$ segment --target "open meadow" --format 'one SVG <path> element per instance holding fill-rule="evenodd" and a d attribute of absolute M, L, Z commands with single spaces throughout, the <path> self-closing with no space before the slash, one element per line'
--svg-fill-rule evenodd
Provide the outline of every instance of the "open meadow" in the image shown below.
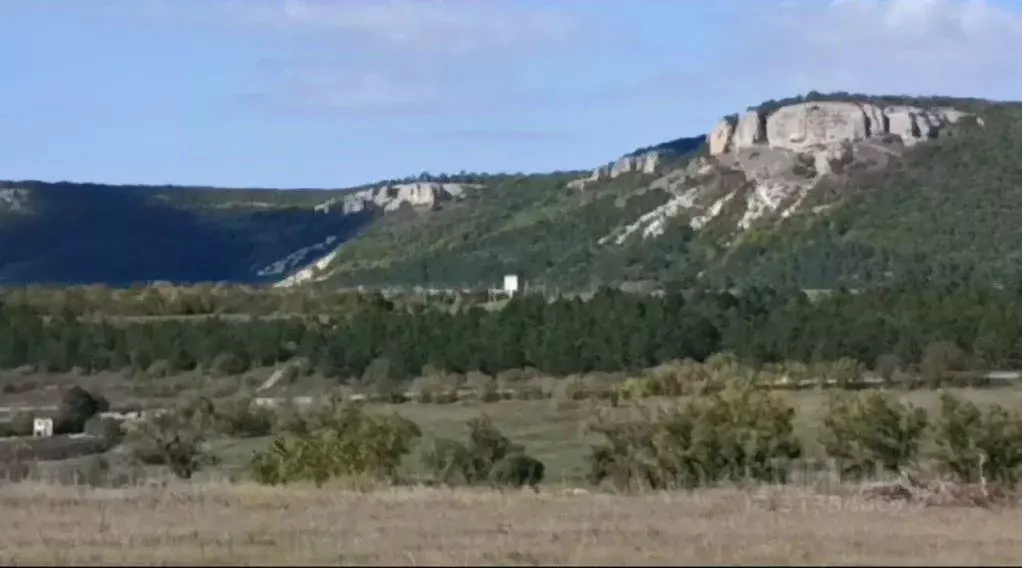
<path fill-rule="evenodd" d="M 0 486 L 0 498 L 6 510 L 1 537 L 4 564 L 408 564 L 563 565 L 622 564 L 884 564 L 973 565 L 1013 563 L 1022 553 L 1022 539 L 1012 527 L 1022 521 L 1022 509 L 1011 500 L 988 505 L 879 499 L 862 491 L 865 484 L 804 479 L 788 484 L 754 483 L 682 490 L 621 492 L 585 481 L 592 447 L 603 439 L 587 427 L 598 413 L 615 422 L 642 415 L 642 408 L 683 406 L 688 397 L 653 397 L 613 405 L 596 399 L 568 400 L 554 398 L 442 404 L 365 404 L 371 416 L 399 415 L 419 425 L 423 435 L 401 462 L 401 484 L 337 478 L 318 487 L 305 481 L 276 486 L 252 482 L 244 472 L 253 452 L 266 450 L 273 436 L 211 436 L 208 448 L 219 460 L 187 481 L 172 477 L 160 466 L 147 466 L 129 481 L 110 484 L 112 470 L 129 467 L 124 446 L 115 447 L 101 456 L 108 464 L 102 481 L 60 474 L 69 468 L 80 472 L 95 456 L 37 463 L 29 479 Z M 467 421 L 485 414 L 501 432 L 547 465 L 546 476 L 538 491 L 476 487 L 427 487 L 421 454 L 437 438 L 465 439 Z M 809 390 L 778 394 L 794 409 L 794 433 L 804 445 L 807 459 L 825 456 L 819 442 L 828 391 Z M 992 389 L 952 389 L 954 394 L 983 408 L 995 403 L 1022 410 L 1022 389 L 1008 387 Z M 38 390 L 20 393 L 24 400 L 57 405 L 59 389 L 72 377 L 33 377 Z M 895 398 L 936 413 L 941 400 L 937 390 L 890 391 Z M 91 377 L 93 387 L 101 383 L 125 397 L 146 394 L 117 385 L 113 377 Z M 113 397 L 110 404 L 140 401 Z M 182 386 L 178 396 L 194 395 Z"/>

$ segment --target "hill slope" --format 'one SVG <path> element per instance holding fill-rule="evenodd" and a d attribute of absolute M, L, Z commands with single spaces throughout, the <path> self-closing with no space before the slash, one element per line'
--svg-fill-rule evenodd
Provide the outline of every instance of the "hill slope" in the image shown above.
<path fill-rule="evenodd" d="M 1012 220 L 1022 204 L 1022 105 L 969 99 L 921 98 L 812 93 L 806 97 L 763 103 L 740 116 L 727 117 L 704 139 L 697 137 L 675 154 L 633 152 L 581 179 L 545 176 L 509 180 L 436 215 L 401 225 L 379 224 L 339 251 L 320 272 L 322 282 L 341 285 L 426 284 L 433 286 L 494 286 L 503 273 L 517 272 L 532 284 L 562 289 L 598 285 L 699 279 L 716 284 L 749 282 L 819 288 L 912 278 L 1006 282 L 1018 276 L 1022 234 Z"/>
<path fill-rule="evenodd" d="M 724 119 L 707 133 L 637 149 L 591 171 L 526 175 L 463 175 L 381 182 L 347 190 L 244 190 L 0 182 L 0 283 L 100 283 L 224 281 L 286 285 L 492 287 L 507 273 L 519 273 L 529 285 L 567 291 L 601 284 L 662 286 L 667 282 L 701 280 L 713 285 L 751 283 L 821 289 L 909 278 L 1005 283 L 1019 277 L 1022 237 L 1013 220 L 1022 208 L 1022 105 L 978 100 L 811 93 L 807 96 L 766 102 Z"/>
<path fill-rule="evenodd" d="M 7 205 L 0 214 L 0 283 L 42 282 L 63 284 L 100 282 L 119 286 L 139 281 L 165 280 L 177 282 L 226 281 L 254 282 L 274 276 L 259 274 L 268 265 L 301 248 L 319 243 L 331 238 L 344 239 L 358 232 L 368 222 L 364 217 L 315 214 L 311 204 L 324 198 L 308 192 L 231 191 L 183 188 L 145 188 L 74 184 L 48 184 L 36 182 L 5 182 L 0 185 L 0 195 L 8 195 Z"/>

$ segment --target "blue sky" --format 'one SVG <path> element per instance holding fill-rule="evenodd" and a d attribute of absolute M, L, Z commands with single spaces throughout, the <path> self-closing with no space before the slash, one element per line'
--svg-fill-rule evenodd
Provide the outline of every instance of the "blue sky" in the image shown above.
<path fill-rule="evenodd" d="M 637 147 L 710 130 L 719 117 L 765 99 L 818 90 L 961 95 L 1022 100 L 1022 1 L 1018 0 L 416 0 L 2 0 L 0 22 L 5 41 L 0 60 L 4 72 L 0 102 L 0 178 L 257 187 L 342 187 L 426 171 L 541 171 L 592 167 Z"/>

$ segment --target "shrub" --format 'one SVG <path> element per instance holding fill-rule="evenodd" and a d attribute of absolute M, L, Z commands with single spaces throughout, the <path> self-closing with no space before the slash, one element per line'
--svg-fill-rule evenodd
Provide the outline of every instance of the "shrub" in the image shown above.
<path fill-rule="evenodd" d="M 878 468 L 884 471 L 894 471 L 913 462 L 917 457 L 921 441 L 927 426 L 927 417 L 924 409 L 892 399 L 889 395 L 875 391 L 856 393 L 832 393 L 825 407 L 823 420 L 824 430 L 821 441 L 828 455 L 839 460 L 839 468 L 843 476 L 860 479 L 875 473 Z"/>
<path fill-rule="evenodd" d="M 534 486 L 542 480 L 545 468 L 541 462 L 525 455 L 524 448 L 508 439 L 492 422 L 488 416 L 483 415 L 467 421 L 468 437 L 467 443 L 443 438 L 435 440 L 432 446 L 422 453 L 422 461 L 425 468 L 431 472 L 434 480 L 445 485 L 470 484 L 479 484 L 487 481 L 494 485 L 520 487 L 526 484 Z"/>
<path fill-rule="evenodd" d="M 691 360 L 674 361 L 660 365 L 649 370 L 645 374 L 645 382 L 643 396 L 679 396 L 690 393 L 709 384 L 714 377 L 708 365 L 703 365 Z M 730 369 L 730 364 L 722 360 L 718 362 L 723 369 Z"/>
<path fill-rule="evenodd" d="M 847 388 L 861 382 L 862 377 L 865 370 L 864 366 L 859 362 L 853 359 L 845 357 L 832 362 L 824 363 L 818 363 L 812 367 L 818 378 L 828 382 L 833 381 L 834 385 L 839 388 Z"/>
<path fill-rule="evenodd" d="M 437 438 L 432 441 L 431 447 L 424 449 L 421 459 L 424 468 L 431 473 L 434 481 L 448 486 L 471 484 L 477 481 L 470 452 L 464 443 L 447 438 Z"/>
<path fill-rule="evenodd" d="M 431 403 L 443 389 L 440 378 L 434 374 L 417 378 L 411 381 L 408 391 L 412 396 L 413 400 L 423 403 Z"/>
<path fill-rule="evenodd" d="M 176 410 L 179 419 L 185 422 L 193 429 L 200 432 L 208 432 L 214 430 L 217 425 L 217 420 L 216 416 L 217 412 L 215 404 L 208 397 L 200 396 L 191 400 L 187 400 L 180 404 Z"/>
<path fill-rule="evenodd" d="M 934 430 L 937 447 L 933 455 L 939 468 L 965 482 L 974 482 L 984 479 L 1015 486 L 1022 477 L 1022 415 L 1017 411 L 1010 412 L 998 404 L 992 405 L 984 414 L 975 404 L 945 392 L 941 395 L 940 413 L 934 425 Z"/>
<path fill-rule="evenodd" d="M 194 473 L 205 466 L 216 462 L 215 458 L 204 451 L 202 446 L 205 440 L 204 432 L 196 428 L 187 417 L 179 413 L 164 413 L 141 421 L 126 437 L 126 443 L 133 458 L 146 465 L 167 465 L 173 473 L 183 479 L 190 479 Z"/>
<path fill-rule="evenodd" d="M 649 395 L 650 389 L 648 380 L 636 378 L 628 378 L 615 388 L 621 398 L 627 400 L 632 400 L 644 398 Z"/>
<path fill-rule="evenodd" d="M 244 438 L 266 436 L 272 434 L 276 417 L 273 411 L 265 407 L 258 405 L 252 397 L 239 397 L 221 403 L 213 407 L 213 420 L 216 431 L 227 436 Z"/>
<path fill-rule="evenodd" d="M 606 443 L 592 448 L 589 479 L 595 485 L 609 479 L 620 489 L 644 485 L 654 489 L 689 488 L 713 484 L 729 479 L 751 479 L 765 481 L 786 481 L 793 460 L 801 456 L 802 448 L 794 433 L 793 422 L 794 411 L 777 396 L 757 389 L 748 384 L 733 384 L 717 392 L 690 400 L 684 407 L 653 411 L 643 410 L 640 419 L 615 423 L 599 420 L 590 428 L 606 437 Z"/>
<path fill-rule="evenodd" d="M 523 382 L 514 389 L 514 398 L 518 400 L 540 400 L 548 397 L 550 393 L 546 392 L 543 388 L 541 379 L 532 378 Z"/>
<path fill-rule="evenodd" d="M 248 365 L 237 355 L 229 352 L 225 352 L 218 355 L 214 358 L 209 367 L 210 374 L 217 377 L 222 377 L 242 374 L 248 369 Z"/>
<path fill-rule="evenodd" d="M 33 432 L 35 415 L 30 412 L 19 412 L 12 418 L 10 422 L 4 424 L 2 437 L 22 437 L 31 436 Z"/>
<path fill-rule="evenodd" d="M 108 410 L 109 404 L 107 400 L 101 396 L 96 396 L 75 384 L 65 395 L 58 409 L 54 422 L 54 434 L 82 433 L 84 429 L 85 423 L 96 414 Z"/>
<path fill-rule="evenodd" d="M 560 401 L 572 401 L 585 400 L 591 396 L 583 377 L 578 375 L 571 375 L 560 379 L 553 389 L 553 398 Z"/>
<path fill-rule="evenodd" d="M 150 364 L 145 373 L 149 378 L 166 378 L 173 374 L 174 370 L 170 362 L 165 359 L 159 359 Z"/>
<path fill-rule="evenodd" d="M 471 371 L 466 374 L 465 386 L 473 390 L 475 395 L 480 402 L 489 403 L 495 402 L 501 399 L 498 389 L 498 383 L 494 378 L 484 373 L 476 371 Z"/>
<path fill-rule="evenodd" d="M 896 373 L 903 368 L 903 364 L 900 358 L 895 354 L 886 353 L 878 356 L 874 366 L 874 370 L 883 380 L 886 385 L 892 385 Z"/>
<path fill-rule="evenodd" d="M 18 447 L 6 447 L 0 446 L 0 481 L 4 481 L 16 483 L 25 480 L 33 473 L 35 464 L 26 448 Z"/>
<path fill-rule="evenodd" d="M 248 469 L 258 482 L 269 484 L 283 484 L 301 481 L 311 481 L 320 485 L 333 478 L 365 475 L 388 480 L 394 480 L 401 458 L 410 451 L 412 442 L 421 436 L 421 430 L 413 423 L 395 414 L 390 416 L 371 416 L 359 406 L 332 401 L 330 405 L 321 408 L 296 427 L 296 431 L 286 431 L 275 439 L 268 450 L 254 454 Z"/>
<path fill-rule="evenodd" d="M 966 370 L 968 358 L 964 350 L 955 343 L 948 341 L 934 341 L 925 347 L 920 363 L 921 372 L 925 381 L 932 387 L 937 387 L 945 380 L 950 372 Z"/>
<path fill-rule="evenodd" d="M 108 442 L 112 445 L 119 443 L 124 438 L 124 431 L 121 421 L 112 417 L 97 416 L 92 417 L 85 423 L 84 432 L 89 435 L 99 438 Z"/>
<path fill-rule="evenodd" d="M 522 488 L 527 485 L 535 490 L 538 490 L 538 484 L 542 482 L 545 474 L 545 466 L 541 461 L 521 453 L 516 453 L 506 456 L 494 464 L 490 474 L 490 480 L 492 484 L 502 487 Z"/>

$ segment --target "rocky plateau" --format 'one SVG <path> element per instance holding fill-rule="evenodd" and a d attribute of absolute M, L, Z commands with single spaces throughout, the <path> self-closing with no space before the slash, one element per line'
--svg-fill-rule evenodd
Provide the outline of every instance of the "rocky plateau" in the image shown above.
<path fill-rule="evenodd" d="M 907 106 L 881 106 L 869 103 L 831 101 L 792 103 L 768 113 L 754 110 L 740 116 L 734 115 L 721 120 L 707 137 L 707 155 L 694 158 L 683 167 L 663 172 L 649 185 L 649 189 L 665 191 L 671 196 L 667 202 L 601 239 L 601 243 L 621 244 L 636 233 L 644 238 L 661 235 L 668 220 L 679 215 L 686 215 L 691 228 L 701 229 L 728 210 L 736 233 L 748 229 L 761 220 L 784 219 L 801 210 L 808 196 L 828 180 L 839 182 L 850 174 L 881 170 L 908 148 L 948 133 L 948 127 L 971 115 L 953 108 L 926 108 Z M 648 159 L 639 163 L 639 172 L 652 173 L 656 171 L 656 162 Z"/>

